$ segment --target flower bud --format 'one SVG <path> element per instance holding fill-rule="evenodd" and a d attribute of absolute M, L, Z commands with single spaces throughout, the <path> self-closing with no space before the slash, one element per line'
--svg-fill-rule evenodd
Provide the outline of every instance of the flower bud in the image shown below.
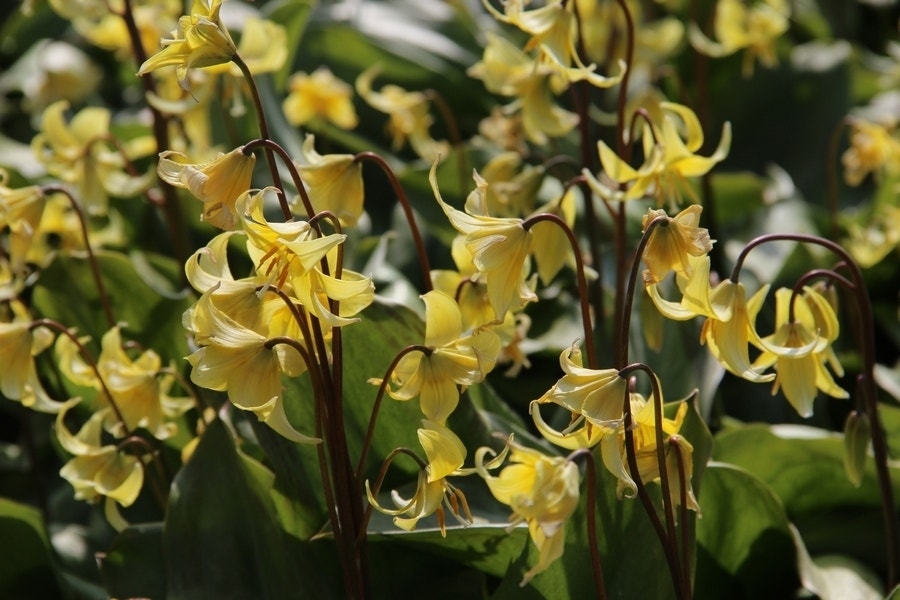
<path fill-rule="evenodd" d="M 851 411 L 845 423 L 844 436 L 844 445 L 845 449 L 844 460 L 845 471 L 849 480 L 854 486 L 859 487 L 862 481 L 869 444 L 871 440 L 871 424 L 867 414 L 855 411 Z"/>

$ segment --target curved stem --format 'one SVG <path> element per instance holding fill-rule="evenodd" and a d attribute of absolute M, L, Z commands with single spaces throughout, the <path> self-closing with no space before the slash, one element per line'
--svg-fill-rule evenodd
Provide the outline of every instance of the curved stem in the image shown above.
<path fill-rule="evenodd" d="M 283 147 L 273 140 L 265 137 L 249 142 L 243 146 L 243 153 L 248 154 L 258 147 L 263 147 L 267 156 L 270 156 L 273 152 L 278 154 L 287 168 L 292 179 L 293 184 L 297 189 L 307 213 L 307 217 L 311 219 L 315 216 L 316 212 L 312 204 L 307 190 L 303 182 L 298 170 L 291 157 Z M 293 215 L 286 201 L 280 204 L 285 221 L 293 221 Z M 280 195 L 279 200 L 283 199 Z"/>
<path fill-rule="evenodd" d="M 426 293 L 433 289 L 430 272 L 430 265 L 422 236 L 416 223 L 414 214 L 406 193 L 393 170 L 384 158 L 373 152 L 367 151 L 355 155 L 354 161 L 369 161 L 378 166 L 386 174 L 402 208 L 415 244 L 423 277 L 423 288 Z"/>
<path fill-rule="evenodd" d="M 248 66 L 236 51 L 231 60 L 240 70 L 250 90 L 253 103 L 255 107 L 261 137 L 267 140 L 271 139 L 265 114 L 259 94 L 258 88 Z M 266 158 L 273 184 L 278 190 L 278 198 L 280 206 L 286 220 L 290 220 L 291 212 L 286 197 L 271 147 L 266 144 Z"/>
<path fill-rule="evenodd" d="M 597 539 L 598 535 L 596 527 L 596 468 L 593 455 L 589 449 L 581 449 L 575 451 L 568 456 L 567 461 L 574 461 L 579 458 L 585 458 L 587 486 L 587 532 L 592 565 L 592 570 L 598 599 L 603 600 L 607 598 L 606 591 Z"/>
<path fill-rule="evenodd" d="M 647 225 L 635 251 L 632 261 L 629 276 L 623 297 L 622 312 L 620 319 L 617 323 L 619 327 L 617 364 L 617 368 L 622 368 L 628 363 L 631 314 L 640 263 L 641 258 L 651 235 L 654 229 L 659 226 L 667 226 L 669 222 L 667 215 L 653 218 Z"/>
<path fill-rule="evenodd" d="M 863 366 L 862 376 L 866 410 L 871 422 L 872 444 L 879 487 L 885 531 L 886 552 L 888 559 L 888 587 L 892 588 L 897 584 L 898 562 L 900 555 L 900 535 L 896 516 L 894 512 L 894 496 L 888 464 L 889 459 L 886 440 L 878 409 L 878 394 L 874 374 L 876 362 L 874 337 L 875 327 L 871 303 L 860 268 L 844 248 L 832 240 L 804 234 L 767 234 L 751 240 L 739 254 L 732 273 L 732 281 L 736 283 L 744 261 L 751 250 L 762 244 L 779 241 L 791 241 L 822 246 L 840 257 L 843 264 L 848 270 L 856 305 Z"/>
<path fill-rule="evenodd" d="M 450 107 L 446 101 L 436 90 L 429 89 L 424 92 L 425 97 L 434 102 L 446 124 L 453 147 L 457 150 L 458 175 L 460 179 L 461 189 L 465 189 L 466 185 L 468 168 L 462 136 L 456 119 Z"/>
<path fill-rule="evenodd" d="M 372 496 L 377 496 L 387 474 L 388 469 L 396 457 L 402 454 L 409 456 L 415 460 L 421 470 L 425 469 L 428 465 L 413 451 L 404 447 L 400 447 L 391 451 L 383 461 L 376 479 L 375 485 L 371 488 Z M 360 533 L 367 531 L 367 525 L 370 518 L 373 507 L 370 503 L 367 507 L 364 514 L 363 523 Z"/>
<path fill-rule="evenodd" d="M 91 245 L 87 225 L 86 218 L 80 204 L 71 194 L 66 188 L 58 185 L 48 185 L 40 187 L 44 193 L 58 193 L 62 194 L 68 198 L 72 207 L 78 218 L 94 281 L 101 303 L 108 327 L 111 328 L 116 325 L 116 321 L 112 311 L 111 304 L 100 274 L 99 266 Z"/>
<path fill-rule="evenodd" d="M 361 478 L 364 467 L 374 434 L 375 427 L 378 414 L 388 383 L 390 377 L 402 358 L 411 352 L 418 351 L 427 356 L 431 354 L 433 350 L 429 347 L 421 345 L 412 345 L 404 348 L 397 354 L 386 370 L 384 378 L 381 381 L 375 400 L 355 473 L 357 479 Z"/>
<path fill-rule="evenodd" d="M 594 343 L 588 295 L 588 288 L 584 268 L 583 260 L 580 253 L 580 248 L 573 232 L 564 219 L 557 215 L 550 213 L 543 213 L 527 218 L 521 225 L 527 231 L 538 222 L 547 221 L 556 224 L 566 235 L 572 249 L 576 264 L 576 274 L 578 279 L 579 295 L 583 329 L 585 337 L 585 343 L 588 360 L 589 368 L 596 369 L 598 364 Z"/>

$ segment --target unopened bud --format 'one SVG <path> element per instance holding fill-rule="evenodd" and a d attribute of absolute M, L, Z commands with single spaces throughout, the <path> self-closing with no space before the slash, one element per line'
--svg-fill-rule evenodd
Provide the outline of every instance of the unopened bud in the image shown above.
<path fill-rule="evenodd" d="M 852 411 L 846 420 L 844 432 L 844 444 L 845 448 L 844 459 L 845 471 L 850 482 L 858 488 L 861 484 L 865 467 L 868 447 L 871 440 L 871 424 L 867 414 Z"/>

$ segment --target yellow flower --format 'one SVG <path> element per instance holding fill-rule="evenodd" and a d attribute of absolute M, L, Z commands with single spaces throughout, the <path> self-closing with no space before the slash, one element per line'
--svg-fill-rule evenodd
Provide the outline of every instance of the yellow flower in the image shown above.
<path fill-rule="evenodd" d="M 164 376 L 160 356 L 151 350 L 145 350 L 135 361 L 130 357 L 123 346 L 120 327 L 116 326 L 105 333 L 101 341 L 101 351 L 97 361 L 97 370 L 112 398 L 105 395 L 101 381 L 80 355 L 76 346 L 67 336 L 60 336 L 57 341 L 56 350 L 59 367 L 69 380 L 79 386 L 93 388 L 102 393 L 98 397 L 105 416 L 104 426 L 116 437 L 123 437 L 126 430 L 145 429 L 157 439 L 165 439 L 175 434 L 177 429 L 175 424 L 167 419 L 181 414 L 193 404 L 188 398 L 178 399 L 169 397 L 167 392 L 172 383 L 172 375 Z M 111 400 L 115 405 L 115 411 L 111 405 Z M 119 421 L 120 416 L 125 423 Z"/>
<path fill-rule="evenodd" d="M 372 83 L 380 70 L 376 64 L 359 75 L 356 81 L 356 90 L 363 99 L 375 109 L 390 116 L 388 130 L 392 137 L 392 150 L 399 150 L 408 139 L 416 154 L 426 160 L 433 162 L 440 157 L 445 157 L 449 152 L 448 142 L 434 140 L 429 132 L 433 120 L 428 111 L 429 107 L 427 96 L 421 92 L 409 92 L 395 85 L 385 85 L 378 93 L 372 89 Z"/>
<path fill-rule="evenodd" d="M 512 104 L 505 108 L 505 113 L 521 108 L 521 121 L 526 137 L 535 144 L 545 145 L 551 137 L 560 137 L 567 134 L 577 125 L 579 120 L 577 115 L 558 106 L 553 95 L 561 90 L 554 89 L 554 70 L 551 66 L 538 64 L 509 41 L 489 32 L 483 59 L 468 70 L 469 76 L 483 80 L 488 91 L 517 98 Z"/>
<path fill-rule="evenodd" d="M 593 73 L 597 65 L 584 65 L 576 48 L 578 25 L 575 15 L 570 9 L 572 4 L 558 0 L 530 10 L 525 10 L 525 0 L 510 0 L 504 3 L 504 12 L 500 13 L 486 0 L 482 0 L 483 6 L 499 21 L 513 25 L 532 36 L 526 45 L 526 49 L 539 48 L 539 62 L 551 65 L 554 71 L 570 82 L 586 80 L 596 87 L 607 88 L 617 84 L 624 76 L 625 62 L 619 61 L 620 73 L 614 77 L 606 78 Z"/>
<path fill-rule="evenodd" d="M 41 131 L 32 141 L 31 146 L 36 156 L 46 167 L 49 173 L 77 187 L 79 199 L 90 213 L 97 215 L 106 215 L 108 196 L 127 197 L 141 193 L 152 183 L 152 172 L 142 176 L 132 177 L 124 171 L 125 161 L 118 151 L 109 147 L 111 114 L 106 108 L 92 107 L 84 108 L 73 116 L 70 124 L 66 124 L 64 114 L 70 105 L 65 101 L 59 101 L 47 107 L 42 116 Z M 129 159 L 142 157 L 152 145 L 148 136 L 141 136 L 124 145 L 123 150 Z"/>
<path fill-rule="evenodd" d="M 882 203 L 875 206 L 875 213 L 867 223 L 849 223 L 848 228 L 849 237 L 844 241 L 844 245 L 850 252 L 856 262 L 863 268 L 868 268 L 880 262 L 900 246 L 900 206 L 892 206 Z"/>
<path fill-rule="evenodd" d="M 283 110 L 289 123 L 295 126 L 303 125 L 315 119 L 324 119 L 343 129 L 354 129 L 358 123 L 358 117 L 351 101 L 352 87 L 335 77 L 328 68 L 323 66 L 310 74 L 299 72 L 292 75 L 288 82 L 288 94 L 283 103 Z"/>
<path fill-rule="evenodd" d="M 617 369 L 587 369 L 582 366 L 581 353 L 576 344 L 560 353 L 559 363 L 565 374 L 542 397 L 535 401 L 542 404 L 553 403 L 560 405 L 571 412 L 573 422 L 582 418 L 592 425 L 614 429 L 622 419 L 624 399 L 628 381 L 619 376 Z"/>
<path fill-rule="evenodd" d="M 72 485 L 75 491 L 75 498 L 95 503 L 102 498 L 106 498 L 106 514 L 111 524 L 120 531 L 126 524 L 119 514 L 116 504 L 126 507 L 132 505 L 137 499 L 142 488 L 144 476 L 144 465 L 140 457 L 126 453 L 113 445 L 103 445 L 101 441 L 104 414 L 95 412 L 74 436 L 65 425 L 66 413 L 82 401 L 79 397 L 66 402 L 57 415 L 54 429 L 60 445 L 73 456 L 60 470 L 60 475 Z"/>
<path fill-rule="evenodd" d="M 660 477 L 660 468 L 658 459 L 655 402 L 649 401 L 639 394 L 631 393 L 630 399 L 633 422 L 632 432 L 638 473 L 642 482 L 658 481 Z M 699 513 L 700 509 L 692 489 L 692 446 L 682 436 L 678 435 L 687 414 L 688 404 L 684 402 L 679 405 L 675 419 L 663 418 L 661 435 L 665 448 L 665 459 L 670 498 L 675 507 L 681 504 L 681 489 L 678 460 L 671 443 L 677 443 L 683 452 L 683 467 L 685 472 L 687 507 Z M 624 423 L 617 428 L 614 434 L 605 436 L 601 442 L 601 456 L 606 467 L 617 479 L 617 493 L 620 499 L 624 494 L 631 498 L 637 493 L 637 487 L 627 459 Z"/>
<path fill-rule="evenodd" d="M 182 87 L 186 89 L 188 70 L 222 64 L 231 61 L 237 51 L 236 47 L 227 29 L 220 21 L 219 13 L 222 0 L 194 0 L 190 14 L 179 18 L 177 29 L 171 32 L 171 38 L 162 39 L 163 49 L 146 60 L 139 69 L 138 75 L 143 75 L 167 66 L 175 66 L 177 79 Z"/>
<path fill-rule="evenodd" d="M 524 228 L 522 219 L 492 217 L 487 215 L 484 201 L 485 181 L 475 172 L 476 189 L 467 199 L 465 212 L 454 209 L 443 201 L 437 185 L 436 164 L 431 168 L 430 181 L 435 197 L 454 228 L 465 236 L 465 245 L 471 254 L 474 265 L 485 277 L 488 297 L 495 313 L 496 320 L 501 321 L 515 300 L 519 307 L 538 298 L 525 282 L 530 268 L 529 257 L 533 241 L 533 234 Z"/>
<path fill-rule="evenodd" d="M 692 267 L 690 257 L 703 256 L 713 248 L 707 229 L 698 226 L 703 206 L 694 204 L 686 208 L 672 218 L 668 217 L 664 210 L 649 209 L 647 214 L 642 218 L 642 225 L 645 231 L 650 222 L 659 217 L 665 217 L 665 221 L 656 226 L 647 241 L 642 257 L 648 268 L 643 274 L 645 283 L 657 283 L 663 280 L 671 270 L 690 277 Z"/>
<path fill-rule="evenodd" d="M 642 138 L 645 162 L 636 170 L 622 160 L 602 141 L 598 142 L 599 158 L 605 174 L 614 184 L 627 189 L 623 191 L 609 187 L 585 169 L 583 173 L 592 189 L 600 196 L 612 200 L 625 200 L 638 199 L 650 195 L 656 198 L 658 205 L 662 205 L 666 199 L 673 203 L 681 200 L 681 190 L 686 190 L 693 196 L 686 179 L 704 175 L 727 156 L 731 141 L 731 128 L 729 123 L 725 123 L 719 145 L 711 156 L 705 157 L 694 154 L 703 146 L 704 136 L 697 116 L 689 107 L 674 103 L 663 102 L 659 105 L 663 112 L 661 127 L 644 125 Z M 685 133 L 684 139 L 680 131 L 682 125 Z"/>
<path fill-rule="evenodd" d="M 724 57 L 745 48 L 742 71 L 745 78 L 753 74 L 754 60 L 758 57 L 761 63 L 767 67 L 771 67 L 778 63 L 775 48 L 775 41 L 787 31 L 789 26 L 790 6 L 785 0 L 765 0 L 753 3 L 749 8 L 744 0 L 719 0 L 716 8 L 714 28 L 718 43 L 707 38 L 694 23 L 690 23 L 689 36 L 691 44 L 697 51 L 712 57 Z"/>
<path fill-rule="evenodd" d="M 439 291 L 431 291 L 423 296 L 426 324 L 424 345 L 431 349 L 429 353 L 414 352 L 404 355 L 390 377 L 397 388 L 388 388 L 389 394 L 397 400 L 409 400 L 418 396 L 422 412 L 429 421 L 442 425 L 457 406 L 459 399 L 458 385 L 468 386 L 481 381 L 493 367 L 500 350 L 500 341 L 495 333 L 484 330 L 462 338 L 462 317 L 458 306 L 452 298 Z"/>
<path fill-rule="evenodd" d="M 49 329 L 42 327 L 33 327 L 31 318 L 26 308 L 17 301 L 12 301 L 11 307 L 15 315 L 14 321 L 0 323 L 0 391 L 7 399 L 20 402 L 23 406 L 39 412 L 56 413 L 62 408 L 63 404 L 52 400 L 41 384 L 33 359 L 53 343 L 54 335 Z"/>
<path fill-rule="evenodd" d="M 308 134 L 302 148 L 302 154 L 307 164 L 298 166 L 304 184 L 307 188 L 313 207 L 317 212 L 327 210 L 335 214 L 344 227 L 354 227 L 364 210 L 364 195 L 362 173 L 362 165 L 352 154 L 338 154 L 320 155 L 314 148 L 315 137 Z"/>
<path fill-rule="evenodd" d="M 659 282 L 646 282 L 645 289 L 658 311 L 671 320 L 688 320 L 698 316 L 703 316 L 720 321 L 729 321 L 732 313 L 733 287 L 730 281 L 721 282 L 713 289 L 710 284 L 710 259 L 706 254 L 698 256 L 688 255 L 687 260 L 689 267 L 685 272 L 676 273 L 675 280 L 677 287 L 682 294 L 681 300 L 677 302 L 667 300 L 662 297 L 659 290 Z"/>
<path fill-rule="evenodd" d="M 267 283 L 281 287 L 288 283 L 297 299 L 310 315 L 322 320 L 327 327 L 339 327 L 359 321 L 354 316 L 374 301 L 374 288 L 371 279 L 347 269 L 342 269 L 340 278 L 323 273 L 320 262 L 327 255 L 330 274 L 335 272 L 336 262 L 333 258 L 337 247 L 347 238 L 345 234 L 334 234 L 318 237 L 314 229 L 306 222 L 269 223 L 266 219 L 261 208 L 265 189 L 256 193 L 245 193 L 238 202 L 238 210 L 241 215 L 244 230 L 248 236 L 247 248 L 258 275 Z M 329 299 L 341 302 L 338 314 L 332 312 Z"/>
<path fill-rule="evenodd" d="M 296 353 L 295 349 L 283 344 L 269 345 L 267 337 L 242 325 L 216 307 L 210 291 L 203 294 L 185 319 L 186 324 L 190 324 L 201 347 L 186 358 L 192 366 L 191 380 L 199 386 L 218 391 L 227 391 L 229 399 L 235 407 L 252 412 L 263 422 L 285 438 L 301 443 L 316 443 L 320 440 L 305 435 L 296 431 L 285 414 L 281 383 L 282 365 L 291 361 L 286 355 Z"/>
<path fill-rule="evenodd" d="M 240 147 L 225 154 L 220 153 L 213 161 L 203 164 L 191 164 L 177 161 L 172 158 L 186 159 L 183 154 L 172 151 L 165 151 L 160 154 L 157 170 L 161 179 L 176 187 L 187 189 L 203 203 L 202 219 L 221 229 L 230 230 L 237 228 L 239 217 L 235 204 L 237 199 L 250 188 L 255 159 L 255 154 L 245 154 Z"/>
<path fill-rule="evenodd" d="M 495 477 L 480 468 L 480 460 L 475 461 L 494 498 L 512 509 L 512 525 L 527 522 L 530 538 L 540 552 L 537 564 L 526 572 L 520 585 L 524 586 L 536 575 L 546 569 L 564 553 L 566 523 L 578 506 L 580 479 L 578 466 L 562 457 L 547 456 L 538 451 L 511 443 L 510 464 Z"/>
<path fill-rule="evenodd" d="M 801 417 L 812 417 L 814 400 L 819 390 L 836 398 L 848 398 L 849 394 L 835 383 L 825 364 L 831 358 L 838 374 L 843 372 L 831 349 L 831 344 L 838 335 L 838 319 L 827 300 L 810 287 L 804 287 L 804 293 L 794 298 L 791 312 L 792 289 L 782 288 L 776 291 L 776 330 L 772 335 L 761 338 L 758 343 L 762 353 L 753 364 L 754 368 L 765 369 L 774 364 L 777 375 L 774 381 L 772 393 L 776 394 L 780 388 L 785 396 Z"/>
<path fill-rule="evenodd" d="M 716 288 L 719 292 L 717 304 L 731 307 L 729 318 L 723 321 L 713 317 L 706 318 L 701 330 L 701 343 L 705 343 L 715 358 L 730 372 L 752 382 L 765 382 L 774 380 L 774 374 L 763 375 L 754 369 L 750 361 L 748 346 L 749 342 L 759 345 L 759 337 L 755 329 L 755 320 L 769 288 L 768 283 L 755 293 L 748 302 L 743 284 L 725 280 Z"/>
<path fill-rule="evenodd" d="M 462 469 L 466 455 L 466 450 L 460 439 L 448 428 L 427 420 L 422 420 L 423 427 L 417 430 L 418 439 L 426 453 L 427 465 L 419 472 L 415 494 L 407 500 L 395 490 L 390 494 L 396 509 L 383 508 L 374 497 L 367 480 L 366 487 L 368 500 L 376 510 L 385 514 L 392 515 L 394 524 L 407 531 L 413 531 L 421 519 L 436 513 L 442 537 L 446 536 L 444 506 L 465 526 L 473 521 L 463 492 L 447 481 L 447 477 L 471 474 L 472 469 Z M 461 502 L 463 510 L 462 516 L 458 508 Z"/>
<path fill-rule="evenodd" d="M 8 254 L 10 259 L 10 265 L 14 272 L 19 273 L 23 272 L 28 254 L 34 238 L 38 233 L 46 202 L 45 196 L 40 186 L 29 186 L 17 189 L 7 188 L 8 175 L 5 170 L 0 169 L 0 231 L 5 227 L 10 229 Z"/>
<path fill-rule="evenodd" d="M 847 184 L 851 186 L 859 186 L 870 172 L 880 179 L 883 174 L 892 174 L 900 172 L 900 142 L 891 133 L 888 128 L 882 125 L 854 118 L 850 120 L 850 146 L 842 156 L 842 162 L 844 166 L 844 177 Z"/>

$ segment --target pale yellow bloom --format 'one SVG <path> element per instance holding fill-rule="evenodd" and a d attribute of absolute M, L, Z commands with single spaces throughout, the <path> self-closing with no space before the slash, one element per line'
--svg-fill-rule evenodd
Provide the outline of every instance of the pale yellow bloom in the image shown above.
<path fill-rule="evenodd" d="M 335 214 L 345 228 L 355 226 L 364 209 L 364 192 L 362 174 L 362 164 L 351 154 L 335 154 L 321 155 L 314 149 L 315 137 L 308 134 L 302 148 L 302 154 L 306 163 L 298 167 L 302 180 L 308 191 L 311 203 L 316 212 L 327 210 Z"/>
<path fill-rule="evenodd" d="M 565 458 L 545 455 L 538 451 L 511 443 L 510 458 L 511 464 L 503 469 L 498 476 L 492 476 L 484 469 L 479 470 L 494 497 L 500 502 L 509 506 L 512 511 L 512 524 L 527 522 L 530 538 L 539 551 L 538 563 L 526 572 L 520 585 L 524 586 L 536 575 L 545 570 L 564 553 L 566 523 L 578 507 L 580 479 L 577 465 Z"/>
<path fill-rule="evenodd" d="M 751 342 L 758 345 L 759 337 L 755 328 L 755 320 L 770 286 L 767 284 L 760 289 L 747 301 L 744 285 L 726 280 L 716 287 L 720 294 L 717 303 L 731 307 L 729 318 L 723 321 L 713 317 L 708 317 L 702 326 L 701 335 L 701 343 L 705 343 L 715 358 L 730 372 L 752 382 L 765 382 L 774 380 L 774 374 L 761 375 L 751 364 L 748 346 Z"/>
<path fill-rule="evenodd" d="M 239 220 L 236 204 L 237 199 L 251 187 L 252 174 L 256 159 L 253 153 L 245 154 L 240 146 L 226 154 L 219 154 L 213 161 L 203 164 L 191 164 L 179 161 L 187 158 L 183 154 L 171 151 L 165 151 L 160 154 L 157 171 L 162 180 L 176 187 L 187 189 L 199 200 L 203 203 L 202 219 L 219 229 L 230 230 L 237 228 Z"/>
<path fill-rule="evenodd" d="M 40 133 L 33 138 L 31 146 L 36 156 L 46 167 L 49 173 L 77 187 L 77 197 L 89 212 L 96 215 L 103 215 L 107 213 L 108 196 L 127 197 L 142 193 L 152 183 L 152 172 L 141 176 L 131 176 L 125 170 L 125 158 L 114 148 L 109 147 L 112 137 L 110 130 L 111 113 L 106 109 L 98 107 L 87 107 L 76 113 L 67 125 L 64 114 L 69 107 L 67 101 L 59 101 L 47 107 L 43 113 Z M 142 136 L 121 146 L 129 159 L 142 157 L 153 146 L 147 142 L 153 138 Z"/>
<path fill-rule="evenodd" d="M 663 112 L 661 126 L 644 125 L 642 139 L 645 161 L 637 170 L 618 157 L 603 141 L 598 142 L 599 157 L 605 175 L 617 187 L 610 187 L 585 169 L 583 173 L 592 189 L 600 196 L 609 200 L 628 200 L 654 196 L 659 206 L 667 200 L 672 204 L 680 201 L 683 190 L 694 196 L 688 185 L 688 179 L 704 175 L 727 156 L 731 141 L 731 128 L 729 123 L 725 123 L 718 147 L 708 158 L 694 154 L 703 146 L 704 136 L 697 116 L 690 108 L 676 103 L 664 102 L 659 105 Z"/>
<path fill-rule="evenodd" d="M 20 274 L 25 267 L 27 256 L 32 245 L 32 241 L 37 234 L 44 210 L 46 199 L 42 189 L 38 186 L 31 186 L 15 189 L 5 187 L 9 177 L 5 170 L 0 169 L 0 230 L 8 226 L 10 232 L 8 253 L 12 270 Z"/>
<path fill-rule="evenodd" d="M 485 330 L 462 336 L 462 317 L 458 306 L 452 298 L 439 291 L 432 291 L 424 295 L 426 324 L 424 345 L 430 349 L 428 353 L 412 352 L 405 355 L 391 374 L 391 380 L 398 388 L 388 387 L 389 395 L 398 400 L 409 400 L 418 396 L 422 412 L 429 421 L 442 425 L 457 406 L 459 399 L 459 386 L 468 386 L 481 381 L 493 367 L 500 351 L 500 340 L 493 332 Z"/>
<path fill-rule="evenodd" d="M 20 402 L 23 406 L 39 412 L 56 413 L 62 408 L 63 404 L 50 398 L 40 381 L 35 364 L 35 357 L 52 344 L 54 339 L 54 333 L 45 327 L 33 327 L 31 318 L 26 308 L 20 302 L 13 300 L 10 305 L 14 315 L 14 321 L 0 323 L 0 391 L 7 399 Z"/>
<path fill-rule="evenodd" d="M 267 337 L 242 325 L 216 307 L 213 302 L 211 292 L 205 292 L 192 308 L 185 320 L 194 330 L 196 341 L 202 346 L 187 358 L 192 366 L 191 380 L 202 387 L 219 391 L 227 391 L 229 399 L 235 407 L 252 412 L 263 422 L 285 438 L 301 443 L 316 443 L 321 441 L 297 431 L 286 416 L 281 381 L 282 365 L 293 360 L 284 355 L 297 353 L 296 349 L 285 344 L 269 344 Z"/>
<path fill-rule="evenodd" d="M 689 27 L 689 40 L 696 50 L 711 57 L 723 57 L 744 49 L 742 73 L 746 77 L 752 75 L 756 57 L 766 68 L 777 65 L 777 56 L 775 50 L 775 43 L 789 28 L 790 6 L 786 0 L 761 0 L 750 5 L 744 0 L 719 0 L 716 9 L 714 28 L 718 43 L 706 37 L 693 22 Z"/>
<path fill-rule="evenodd" d="M 351 86 L 336 78 L 327 67 L 318 67 L 311 75 L 301 71 L 292 75 L 288 82 L 288 94 L 283 103 L 283 110 L 289 123 L 296 126 L 303 125 L 315 119 L 324 119 L 343 129 L 354 129 L 358 123 L 358 117 L 351 100 L 353 90 Z"/>
<path fill-rule="evenodd" d="M 434 140 L 429 131 L 433 121 L 429 111 L 429 100 L 424 92 L 409 92 L 398 86 L 391 84 L 385 85 L 377 92 L 372 89 L 372 84 L 380 69 L 376 64 L 358 76 L 355 84 L 357 92 L 367 103 L 378 111 L 390 115 L 388 130 L 392 138 L 392 147 L 395 151 L 400 149 L 408 139 L 413 149 L 418 156 L 431 162 L 448 155 L 450 148 L 448 142 Z"/>
<path fill-rule="evenodd" d="M 692 445 L 679 434 L 689 408 L 687 402 L 679 404 L 675 420 L 663 417 L 661 437 L 665 445 L 664 452 L 670 497 L 674 507 L 681 504 L 682 491 L 679 473 L 679 462 L 671 442 L 677 443 L 683 452 L 684 478 L 687 484 L 685 492 L 687 508 L 700 513 L 700 508 L 692 489 Z M 660 466 L 658 456 L 656 417 L 656 403 L 632 392 L 630 400 L 633 423 L 632 432 L 636 461 L 641 482 L 660 481 Z M 624 423 L 616 429 L 614 434 L 605 436 L 601 442 L 601 455 L 605 466 L 617 479 L 617 493 L 620 498 L 624 495 L 632 498 L 637 492 L 637 485 L 627 459 Z"/>
<path fill-rule="evenodd" d="M 177 79 L 186 90 L 188 69 L 207 67 L 230 62 L 238 50 L 226 27 L 220 22 L 219 13 L 222 0 L 193 0 L 190 14 L 179 18 L 177 29 L 172 31 L 169 38 L 162 39 L 163 49 L 146 60 L 139 69 L 138 75 L 142 75 L 167 66 L 175 66 Z"/>
<path fill-rule="evenodd" d="M 444 202 L 437 185 L 436 164 L 431 168 L 430 179 L 432 189 L 439 204 L 455 229 L 465 235 L 465 245 L 471 254 L 473 262 L 479 272 L 484 274 L 489 299 L 497 320 L 501 321 L 514 302 L 518 307 L 538 298 L 525 282 L 530 270 L 529 257 L 532 248 L 533 234 L 524 228 L 522 219 L 492 217 L 487 214 L 484 199 L 485 181 L 475 172 L 476 189 L 468 196 L 465 212 L 454 209 Z"/>
<path fill-rule="evenodd" d="M 851 186 L 859 186 L 870 172 L 879 180 L 883 175 L 900 173 L 900 141 L 894 136 L 889 128 L 883 125 L 854 118 L 850 120 L 850 146 L 844 153 L 841 158 L 844 169 L 844 177 L 847 184 Z"/>
<path fill-rule="evenodd" d="M 699 227 L 699 223 L 702 206 L 695 204 L 686 208 L 673 217 L 668 217 L 664 210 L 649 209 L 642 219 L 644 232 L 650 223 L 660 217 L 666 218 L 663 222 L 656 225 L 650 235 L 641 258 L 648 267 L 643 274 L 645 283 L 657 283 L 663 280 L 671 270 L 689 277 L 692 269 L 690 258 L 703 256 L 713 248 L 707 229 Z"/>
<path fill-rule="evenodd" d="M 836 315 L 827 300 L 810 287 L 805 287 L 803 295 L 797 295 L 793 300 L 793 311 L 790 310 L 793 291 L 787 288 L 781 288 L 776 291 L 776 329 L 774 333 L 758 340 L 762 353 L 752 365 L 757 369 L 764 369 L 774 365 L 776 375 L 772 391 L 773 395 L 782 390 L 785 396 L 801 417 L 812 417 L 814 399 L 819 391 L 838 398 L 848 398 L 849 394 L 837 385 L 825 365 L 830 358 L 839 376 L 844 372 L 830 348 L 838 334 L 839 323 Z"/>
<path fill-rule="evenodd" d="M 117 437 L 122 437 L 128 432 L 142 427 L 157 439 L 165 439 L 175 434 L 178 427 L 170 419 L 179 415 L 192 406 L 192 402 L 189 398 L 174 399 L 167 394 L 173 382 L 172 376 L 164 374 L 161 359 L 153 350 L 144 350 L 138 358 L 133 360 L 124 348 L 119 325 L 105 332 L 101 341 L 101 351 L 97 360 L 97 373 L 90 367 L 68 336 L 59 336 L 56 345 L 57 362 L 62 373 L 73 383 L 80 386 L 92 388 L 98 391 L 98 401 L 104 415 L 104 427 Z M 106 390 L 112 397 L 107 396 Z"/>

